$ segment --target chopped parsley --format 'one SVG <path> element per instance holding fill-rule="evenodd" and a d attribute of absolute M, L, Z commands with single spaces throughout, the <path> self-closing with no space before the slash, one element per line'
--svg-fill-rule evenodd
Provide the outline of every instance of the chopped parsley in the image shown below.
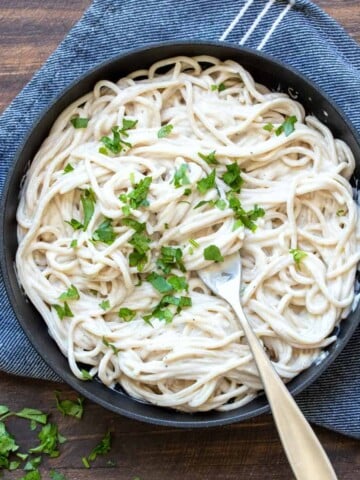
<path fill-rule="evenodd" d="M 51 470 L 49 475 L 52 480 L 67 480 L 67 477 L 64 475 L 54 470 Z"/>
<path fill-rule="evenodd" d="M 41 475 L 38 469 L 32 471 L 30 471 L 27 473 L 22 477 L 18 480 L 41 480 Z"/>
<path fill-rule="evenodd" d="M 223 256 L 222 256 L 219 248 L 215 245 L 210 245 L 204 249 L 203 255 L 205 260 L 217 262 L 221 262 L 224 260 Z"/>
<path fill-rule="evenodd" d="M 220 162 L 217 161 L 215 154 L 216 152 L 215 150 L 206 155 L 200 152 L 198 152 L 198 156 L 208 164 L 211 165 L 216 165 Z"/>
<path fill-rule="evenodd" d="M 229 206 L 234 212 L 234 216 L 235 220 L 233 230 L 235 230 L 241 226 L 249 229 L 254 232 L 258 226 L 254 223 L 258 218 L 263 217 L 265 213 L 264 209 L 255 205 L 252 210 L 246 211 L 242 208 L 240 200 L 233 194 L 230 194 L 228 200 L 229 198 Z"/>
<path fill-rule="evenodd" d="M 239 193 L 244 182 L 241 176 L 241 172 L 240 168 L 236 162 L 233 163 L 225 166 L 227 171 L 226 171 L 221 178 L 231 189 L 233 191 Z"/>
<path fill-rule="evenodd" d="M 41 463 L 42 461 L 42 457 L 40 456 L 31 459 L 27 461 L 24 467 L 24 470 L 27 471 L 32 471 L 37 469 Z"/>
<path fill-rule="evenodd" d="M 83 463 L 86 468 L 90 468 L 90 462 L 92 462 L 96 460 L 97 456 L 102 455 L 103 455 L 109 452 L 111 448 L 111 433 L 112 432 L 108 431 L 100 442 L 95 447 L 90 453 L 87 457 L 83 457 L 82 460 Z"/>
<path fill-rule="evenodd" d="M 183 194 L 183 195 L 187 196 L 191 195 L 192 191 L 191 188 L 185 188 Z"/>
<path fill-rule="evenodd" d="M 58 410 L 65 416 L 71 416 L 80 419 L 82 418 L 84 409 L 83 406 L 83 399 L 79 397 L 76 402 L 67 399 L 63 400 L 60 397 L 59 391 L 55 393 L 56 399 L 56 405 Z"/>
<path fill-rule="evenodd" d="M 338 211 L 337 209 L 336 215 L 339 217 L 344 216 L 346 215 L 346 211 L 343 209 L 339 209 Z"/>
<path fill-rule="evenodd" d="M 114 354 L 117 354 L 121 351 L 115 345 L 111 343 L 104 337 L 102 337 L 102 341 L 105 346 L 112 349 L 112 350 Z"/>
<path fill-rule="evenodd" d="M 64 301 L 67 300 L 78 300 L 80 297 L 79 293 L 77 289 L 74 285 L 70 284 L 72 285 L 67 289 L 67 291 L 61 294 L 59 298 L 59 299 Z"/>
<path fill-rule="evenodd" d="M 116 235 L 116 234 L 112 225 L 112 220 L 108 218 L 105 218 L 104 220 L 94 232 L 92 238 L 93 241 L 99 241 L 104 243 L 108 245 L 110 245 L 115 241 Z"/>
<path fill-rule="evenodd" d="M 193 239 L 189 239 L 189 243 L 195 248 L 199 248 L 200 246 L 200 244 L 196 241 Z"/>
<path fill-rule="evenodd" d="M 173 182 L 175 186 L 175 188 L 178 188 L 184 185 L 190 184 L 190 181 L 187 175 L 187 172 L 189 168 L 187 164 L 184 163 L 176 170 L 174 175 Z"/>
<path fill-rule="evenodd" d="M 297 121 L 297 117 L 293 115 L 294 116 L 286 117 L 284 122 L 275 130 L 275 134 L 278 136 L 282 133 L 284 133 L 286 137 L 293 133 L 295 129 L 295 124 Z"/>
<path fill-rule="evenodd" d="M 63 443 L 67 440 L 63 436 L 59 434 L 57 425 L 49 423 L 42 427 L 42 428 L 38 435 L 40 442 L 38 446 L 30 449 L 29 452 L 32 453 L 44 453 L 48 455 L 52 458 L 59 457 L 59 452 L 58 448 L 59 444 Z"/>
<path fill-rule="evenodd" d="M 263 126 L 263 129 L 269 132 L 272 132 L 274 129 L 274 125 L 271 123 L 267 123 L 267 124 Z"/>
<path fill-rule="evenodd" d="M 23 409 L 15 414 L 18 417 L 25 419 L 45 425 L 47 423 L 47 419 L 48 415 L 39 410 L 30 408 L 23 408 Z"/>
<path fill-rule="evenodd" d="M 109 300 L 104 300 L 99 304 L 100 308 L 101 308 L 105 311 L 109 309 L 110 309 L 110 304 Z"/>
<path fill-rule="evenodd" d="M 307 256 L 307 253 L 299 249 L 290 249 L 289 251 L 291 255 L 292 254 L 294 261 L 295 261 L 297 266 L 299 266 L 301 261 Z"/>
<path fill-rule="evenodd" d="M 65 223 L 69 224 L 74 230 L 79 230 L 83 228 L 83 224 L 77 220 L 73 218 L 69 221 L 65 221 Z"/>
<path fill-rule="evenodd" d="M 70 244 L 70 247 L 73 248 L 77 248 L 78 244 L 78 240 L 77 239 L 73 239 Z"/>
<path fill-rule="evenodd" d="M 169 292 L 173 290 L 173 286 L 162 276 L 156 273 L 157 272 L 152 272 L 151 274 L 147 276 L 146 280 L 157 290 L 161 293 L 164 293 Z"/>
<path fill-rule="evenodd" d="M 81 369 L 81 373 L 82 377 L 83 380 L 88 381 L 93 379 L 93 377 L 87 370 L 83 369 Z"/>
<path fill-rule="evenodd" d="M 69 163 L 65 166 L 64 170 L 64 174 L 68 173 L 74 170 L 74 167 Z"/>
<path fill-rule="evenodd" d="M 146 225 L 145 223 L 141 223 L 134 219 L 129 217 L 128 217 L 121 219 L 122 224 L 131 228 L 134 230 L 136 231 L 134 232 L 140 233 L 144 231 L 146 227 Z"/>
<path fill-rule="evenodd" d="M 159 268 L 166 274 L 170 273 L 171 269 L 176 268 L 183 272 L 187 271 L 186 270 L 182 259 L 183 255 L 182 250 L 177 247 L 165 246 L 161 247 L 160 256 L 156 263 Z"/>
<path fill-rule="evenodd" d="M 76 116 L 70 119 L 71 124 L 77 129 L 82 129 L 87 128 L 89 120 L 90 119 L 82 117 Z"/>
<path fill-rule="evenodd" d="M 9 432 L 7 431 L 4 423 L 0 421 L 0 469 L 9 469 L 10 463 L 9 457 L 12 453 L 17 451 L 19 447 L 16 443 L 15 438 L 11 436 Z"/>
<path fill-rule="evenodd" d="M 217 91 L 221 92 L 225 90 L 226 88 L 225 84 L 222 81 L 221 83 L 217 85 L 215 84 L 211 85 L 211 91 Z"/>
<path fill-rule="evenodd" d="M 94 193 L 92 189 L 91 188 L 84 190 L 83 196 L 82 194 L 80 198 L 82 205 L 84 214 L 84 218 L 83 229 L 85 232 L 87 228 L 92 217 L 94 213 L 96 198 Z"/>
<path fill-rule="evenodd" d="M 216 176 L 216 172 L 214 168 L 211 173 L 204 178 L 202 179 L 197 182 L 197 187 L 198 191 L 202 194 L 204 194 L 209 190 L 215 187 L 216 185 L 215 180 Z"/>
<path fill-rule="evenodd" d="M 173 290 L 178 291 L 188 290 L 188 284 L 185 277 L 181 277 L 176 275 L 173 275 L 167 278 L 167 282 L 172 286 Z"/>
<path fill-rule="evenodd" d="M 124 320 L 125 322 L 129 322 L 135 318 L 136 314 L 136 312 L 128 308 L 124 307 L 123 307 L 119 309 L 118 316 Z"/>
<path fill-rule="evenodd" d="M 118 154 L 126 147 L 131 148 L 132 146 L 130 143 L 125 141 L 121 136 L 129 137 L 127 131 L 134 128 L 137 124 L 137 120 L 131 120 L 124 118 L 122 122 L 122 127 L 116 126 L 112 127 L 112 131 L 113 137 L 103 136 L 100 141 L 105 145 L 99 148 L 99 152 L 108 155 L 109 151 L 114 154 Z"/>
<path fill-rule="evenodd" d="M 56 311 L 60 320 L 62 320 L 66 317 L 68 317 L 69 318 L 74 316 L 67 302 L 65 301 L 63 306 L 57 304 L 53 304 L 52 306 Z"/>
<path fill-rule="evenodd" d="M 151 324 L 150 319 L 154 317 L 164 321 L 169 324 L 173 319 L 176 313 L 180 313 L 183 308 L 188 307 L 192 305 L 192 301 L 190 297 L 182 296 L 178 297 L 171 295 L 165 295 L 155 307 L 151 313 L 143 317 L 144 321 Z M 176 310 L 168 308 L 170 306 L 175 306 Z"/>
<path fill-rule="evenodd" d="M 172 124 L 168 124 L 163 126 L 158 130 L 157 135 L 157 136 L 159 139 L 167 137 L 172 132 L 173 128 L 174 128 Z"/>
<path fill-rule="evenodd" d="M 150 238 L 143 234 L 139 233 L 135 233 L 131 238 L 129 241 L 129 245 L 130 243 L 134 248 L 134 250 L 141 254 L 145 254 L 146 252 L 150 250 L 149 242 L 150 244 Z"/>
<path fill-rule="evenodd" d="M 135 184 L 133 190 L 129 193 L 120 195 L 120 200 L 124 203 L 129 205 L 124 205 L 135 209 L 142 206 L 148 206 L 149 204 L 147 197 L 152 180 L 152 177 L 146 177 L 137 184 Z M 129 215 L 130 211 L 129 207 L 126 211 L 126 214 L 124 210 L 123 211 L 124 214 Z"/>

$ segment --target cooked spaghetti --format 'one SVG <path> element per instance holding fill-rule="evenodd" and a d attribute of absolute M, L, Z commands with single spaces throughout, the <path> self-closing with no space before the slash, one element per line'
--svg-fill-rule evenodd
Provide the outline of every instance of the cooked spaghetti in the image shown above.
<path fill-rule="evenodd" d="M 17 215 L 19 244 L 16 261 L 19 279 L 29 298 L 38 310 L 76 377 L 87 380 L 97 376 L 107 387 L 121 387 L 134 398 L 185 411 L 232 410 L 252 400 L 261 389 L 261 383 L 244 335 L 230 307 L 206 288 L 196 272 L 234 252 L 241 252 L 243 274 L 241 301 L 248 318 L 281 377 L 287 381 L 311 365 L 319 357 L 321 350 L 335 340 L 334 328 L 350 310 L 354 295 L 354 282 L 359 253 L 357 209 L 349 182 L 354 168 L 354 158 L 347 144 L 334 138 L 328 128 L 313 116 L 306 116 L 302 106 L 284 93 L 273 92 L 254 82 L 250 74 L 237 63 L 203 56 L 194 58 L 178 57 L 157 62 L 150 69 L 137 71 L 115 83 L 105 80 L 97 83 L 92 92 L 78 99 L 60 115 L 32 162 L 23 187 Z"/>

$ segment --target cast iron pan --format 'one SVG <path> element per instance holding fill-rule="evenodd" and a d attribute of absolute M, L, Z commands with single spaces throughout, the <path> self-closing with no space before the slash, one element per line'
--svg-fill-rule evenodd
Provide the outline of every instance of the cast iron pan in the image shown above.
<path fill-rule="evenodd" d="M 110 390 L 97 381 L 85 382 L 77 380 L 71 373 L 67 360 L 62 354 L 50 336 L 43 320 L 33 305 L 26 298 L 17 281 L 14 265 L 15 254 L 17 248 L 16 225 L 16 211 L 18 202 L 20 185 L 30 162 L 46 137 L 53 123 L 63 109 L 79 97 L 91 90 L 96 82 L 102 79 L 117 80 L 135 70 L 146 68 L 158 60 L 177 55 L 212 55 L 223 60 L 230 59 L 237 61 L 250 71 L 257 82 L 262 83 L 274 90 L 297 93 L 297 100 L 302 103 L 308 113 L 312 113 L 329 126 L 335 136 L 344 140 L 351 148 L 357 160 L 360 160 L 360 147 L 359 138 L 342 112 L 326 96 L 322 91 L 296 71 L 267 56 L 248 49 L 217 43 L 194 42 L 190 43 L 161 44 L 130 52 L 105 62 L 80 78 L 63 92 L 50 107 L 46 109 L 35 123 L 26 140 L 15 157 L 13 165 L 9 173 L 2 201 L 0 231 L 1 253 L 1 264 L 8 295 L 21 326 L 35 348 L 50 367 L 67 383 L 86 397 L 113 411 L 131 418 L 146 422 L 178 427 L 206 427 L 226 424 L 239 421 L 269 411 L 269 407 L 266 398 L 262 395 L 241 408 L 227 412 L 214 412 L 191 414 L 181 413 L 147 404 L 134 400 L 121 390 Z M 360 306 L 341 322 L 337 341 L 327 349 L 327 355 L 322 362 L 315 364 L 288 383 L 289 390 L 294 396 L 316 380 L 321 373 L 332 363 L 348 341 L 360 320 Z M 357 163 L 354 179 L 360 177 L 360 164 Z"/>

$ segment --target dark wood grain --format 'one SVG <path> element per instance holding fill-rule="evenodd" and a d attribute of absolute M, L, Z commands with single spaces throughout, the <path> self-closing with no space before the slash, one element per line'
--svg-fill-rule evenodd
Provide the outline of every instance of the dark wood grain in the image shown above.
<path fill-rule="evenodd" d="M 177 430 L 138 423 L 111 413 L 87 400 L 85 417 L 82 421 L 62 416 L 55 408 L 54 390 L 59 389 L 65 397 L 75 398 L 76 394 L 68 386 L 14 377 L 0 373 L 0 404 L 7 404 L 13 409 L 31 406 L 50 412 L 52 420 L 58 422 L 60 431 L 69 440 L 61 447 L 61 456 L 56 459 L 45 460 L 41 468 L 44 479 L 48 479 L 50 469 L 55 468 L 65 474 L 69 480 L 97 479 L 118 480 L 132 480 L 135 476 L 145 480 L 171 479 L 176 480 L 231 480 L 240 479 L 263 480 L 288 480 L 293 478 L 284 455 L 270 416 L 263 416 L 240 424 L 209 430 Z M 89 4 L 91 0 L 0 0 L 0 110 L 4 109 L 56 47 Z M 360 453 L 359 442 L 320 428 L 314 428 L 329 455 L 341 480 L 355 480 L 360 478 Z M 339 21 L 356 40 L 360 42 L 360 0 L 317 0 L 318 4 Z M 113 431 L 114 443 L 111 453 L 97 460 L 91 470 L 86 470 L 81 463 L 81 456 L 88 454 L 109 428 Z M 36 444 L 36 436 L 28 427 L 28 423 L 19 419 L 10 419 L 7 426 L 25 449 Z M 4 479 L 16 479 L 22 476 L 20 472 L 5 473 Z M 117 466 L 111 469 L 107 464 L 108 460 L 115 461 Z"/>

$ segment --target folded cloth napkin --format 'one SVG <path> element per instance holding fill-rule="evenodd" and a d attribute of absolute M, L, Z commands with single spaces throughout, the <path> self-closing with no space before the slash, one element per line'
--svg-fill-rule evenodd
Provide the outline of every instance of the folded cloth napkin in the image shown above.
<path fill-rule="evenodd" d="M 15 152 L 38 115 L 62 90 L 81 74 L 100 62 L 133 48 L 160 41 L 183 40 L 219 40 L 243 45 L 264 51 L 295 67 L 315 82 L 342 107 L 356 128 L 360 129 L 360 48 L 344 31 L 339 25 L 316 6 L 307 0 L 286 1 L 282 0 L 203 0 L 174 2 L 170 0 L 95 0 L 58 48 L 4 113 L 0 120 L 0 187 L 2 191 L 9 166 L 13 160 Z M 309 421 L 360 439 L 360 330 L 359 328 L 346 348 L 331 367 L 325 372 L 317 382 L 296 398 Z M 0 370 L 29 377 L 60 380 L 42 360 L 29 343 L 14 315 L 1 281 L 0 290 Z"/>

